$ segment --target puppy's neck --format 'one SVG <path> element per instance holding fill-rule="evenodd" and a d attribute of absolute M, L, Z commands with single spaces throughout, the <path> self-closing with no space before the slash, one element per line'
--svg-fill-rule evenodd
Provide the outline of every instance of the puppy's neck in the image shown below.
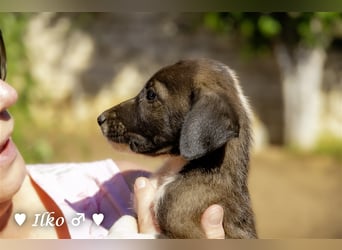
<path fill-rule="evenodd" d="M 184 166 L 189 162 L 181 156 L 170 156 L 162 166 L 153 174 L 153 178 L 162 179 L 165 177 L 173 176 L 174 175 L 181 171 Z"/>

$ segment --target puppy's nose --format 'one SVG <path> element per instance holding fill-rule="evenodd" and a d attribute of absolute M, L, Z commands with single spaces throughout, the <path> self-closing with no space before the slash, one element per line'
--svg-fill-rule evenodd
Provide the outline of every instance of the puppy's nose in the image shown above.
<path fill-rule="evenodd" d="M 98 116 L 97 121 L 100 126 L 106 121 L 106 116 L 104 114 L 100 114 L 102 115 Z"/>

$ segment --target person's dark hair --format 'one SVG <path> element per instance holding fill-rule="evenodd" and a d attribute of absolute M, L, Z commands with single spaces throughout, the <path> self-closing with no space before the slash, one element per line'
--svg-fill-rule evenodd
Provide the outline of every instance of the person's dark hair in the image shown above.
<path fill-rule="evenodd" d="M 5 80 L 7 71 L 6 66 L 6 54 L 5 45 L 3 39 L 1 29 L 0 32 L 0 79 Z"/>

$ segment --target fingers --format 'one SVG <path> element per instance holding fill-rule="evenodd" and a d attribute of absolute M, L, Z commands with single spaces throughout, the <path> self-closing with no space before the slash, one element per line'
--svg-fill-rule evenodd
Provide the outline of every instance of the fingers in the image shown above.
<path fill-rule="evenodd" d="M 127 215 L 123 215 L 119 220 L 115 222 L 113 226 L 110 228 L 108 236 L 111 238 L 126 238 L 123 236 L 128 235 L 133 235 L 134 233 L 137 234 L 138 232 L 138 226 L 136 221 L 134 217 Z"/>
<path fill-rule="evenodd" d="M 152 184 L 147 178 L 143 177 L 138 177 L 135 182 L 134 186 L 135 196 L 135 207 L 137 214 L 138 218 L 137 220 L 131 216 L 126 215 L 121 217 L 111 228 L 108 235 L 109 238 L 154 238 L 157 233 L 150 207 L 151 207 L 154 197 L 155 193 L 155 189 Z"/>
<path fill-rule="evenodd" d="M 225 235 L 222 222 L 223 222 L 223 216 L 224 212 L 222 207 L 218 205 L 213 205 L 208 208 L 205 211 L 202 216 L 201 221 L 202 226 L 208 239 L 224 239 Z"/>
<path fill-rule="evenodd" d="M 151 206 L 155 195 L 156 189 L 152 183 L 147 178 L 143 177 L 138 177 L 134 185 L 135 195 L 135 200 L 136 210 L 138 218 L 138 229 L 139 233 L 146 234 L 158 234 L 158 228 L 155 223 L 153 217 L 151 210 Z M 224 239 L 225 235 L 223 227 L 223 218 L 224 212 L 222 207 L 218 205 L 213 205 L 208 208 L 204 212 L 201 219 L 201 223 L 207 238 L 210 239 Z"/>
<path fill-rule="evenodd" d="M 151 207 L 155 194 L 156 190 L 152 184 L 148 179 L 143 177 L 140 177 L 136 179 L 134 186 L 135 194 L 135 203 L 138 220 L 139 233 L 146 234 L 157 234 L 157 228 L 154 222 Z"/>

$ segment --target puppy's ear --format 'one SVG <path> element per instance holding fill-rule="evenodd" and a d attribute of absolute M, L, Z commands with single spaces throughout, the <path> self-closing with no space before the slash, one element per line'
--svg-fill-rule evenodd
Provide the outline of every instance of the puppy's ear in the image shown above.
<path fill-rule="evenodd" d="M 229 104 L 228 99 L 223 96 L 213 94 L 211 95 L 205 95 L 197 99 L 193 105 L 190 111 L 186 116 L 181 130 L 180 143 L 180 154 L 188 160 L 191 160 L 199 158 L 212 151 L 222 146 L 230 139 L 238 136 L 239 132 L 239 127 L 236 114 Z"/>

